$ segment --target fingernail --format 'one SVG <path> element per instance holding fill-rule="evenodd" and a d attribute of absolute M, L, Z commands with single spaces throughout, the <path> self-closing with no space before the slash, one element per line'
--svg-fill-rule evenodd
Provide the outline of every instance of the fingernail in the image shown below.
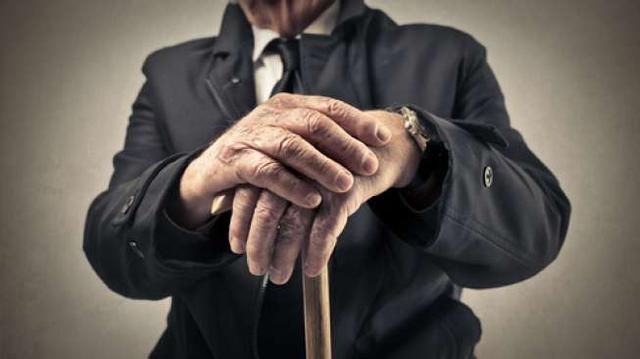
<path fill-rule="evenodd" d="M 367 155 L 365 158 L 363 165 L 364 169 L 365 172 L 371 174 L 375 172 L 377 168 L 377 162 L 374 156 Z"/>
<path fill-rule="evenodd" d="M 239 245 L 232 242 L 232 244 L 230 246 L 231 251 L 236 254 L 240 254 L 240 252 Z"/>
<path fill-rule="evenodd" d="M 350 188 L 352 184 L 352 177 L 349 173 L 343 172 L 338 176 L 337 183 L 340 188 L 346 191 L 346 190 L 350 189 Z"/>
<path fill-rule="evenodd" d="M 269 274 L 271 281 L 275 283 L 276 284 L 281 283 L 282 279 L 282 276 L 281 271 L 276 268 L 272 266 L 270 266 L 269 269 Z"/>
<path fill-rule="evenodd" d="M 322 199 L 321 195 L 320 195 L 317 193 L 313 193 L 306 196 L 305 201 L 310 207 L 316 207 L 321 203 Z"/>
<path fill-rule="evenodd" d="M 253 271 L 250 270 L 251 273 L 256 276 L 260 276 L 265 274 L 265 269 L 257 265 L 255 267 L 254 265 Z"/>
<path fill-rule="evenodd" d="M 389 129 L 388 129 L 384 126 L 378 126 L 376 134 L 377 137 L 380 141 L 385 142 L 389 140 L 391 136 L 391 133 Z"/>
<path fill-rule="evenodd" d="M 242 254 L 244 251 L 244 243 L 238 239 L 234 237 L 230 239 L 230 248 L 233 253 L 238 254 Z"/>
<path fill-rule="evenodd" d="M 306 263 L 304 267 L 305 275 L 309 277 L 316 277 L 319 271 L 315 269 L 311 266 L 307 264 Z"/>

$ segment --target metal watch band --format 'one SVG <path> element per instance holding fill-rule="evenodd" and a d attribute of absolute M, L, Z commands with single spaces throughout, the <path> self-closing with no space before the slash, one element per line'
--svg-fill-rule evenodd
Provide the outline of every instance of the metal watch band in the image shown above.
<path fill-rule="evenodd" d="M 430 138 L 427 132 L 420 123 L 416 112 L 405 106 L 401 106 L 397 112 L 403 117 L 404 122 L 404 126 L 407 131 L 414 140 L 418 146 L 421 152 L 424 153 L 427 147 Z"/>

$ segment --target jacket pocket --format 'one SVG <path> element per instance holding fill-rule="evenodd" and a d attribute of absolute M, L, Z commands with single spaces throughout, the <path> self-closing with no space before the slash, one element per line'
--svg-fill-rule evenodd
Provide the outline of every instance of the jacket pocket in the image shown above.
<path fill-rule="evenodd" d="M 357 338 L 355 359 L 445 359 L 472 358 L 474 349 L 481 336 L 481 328 L 479 320 L 467 306 L 457 300 L 442 296 L 432 303 L 426 311 L 417 313 L 407 325 L 392 331 L 385 332 L 384 335 L 369 333 L 368 338 Z"/>

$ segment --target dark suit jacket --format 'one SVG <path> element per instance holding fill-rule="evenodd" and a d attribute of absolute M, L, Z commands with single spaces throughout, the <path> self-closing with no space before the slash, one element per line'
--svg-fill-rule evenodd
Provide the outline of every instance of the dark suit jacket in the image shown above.
<path fill-rule="evenodd" d="M 485 49 L 468 34 L 446 27 L 420 24 L 399 26 L 380 11 L 369 9 L 360 0 L 343 1 L 337 27 L 331 36 L 301 35 L 301 77 L 308 92 L 341 99 L 363 110 L 405 104 L 417 109 L 422 122 L 434 135 L 433 146 L 441 148 L 447 157 L 442 193 L 435 204 L 421 211 L 403 203 L 396 190 L 390 190 L 364 204 L 349 220 L 330 261 L 333 350 L 335 359 L 375 357 L 391 358 L 468 357 L 481 334 L 480 324 L 470 309 L 456 299 L 455 286 L 481 288 L 502 286 L 526 279 L 543 269 L 557 256 L 567 230 L 570 205 L 553 175 L 529 150 L 520 134 L 511 127 L 500 88 L 486 61 Z M 253 34 L 238 5 L 228 5 L 219 37 L 200 39 L 159 50 L 148 57 L 142 69 L 147 78 L 134 105 L 123 150 L 114 156 L 114 172 L 108 188 L 94 200 L 88 212 L 84 240 L 85 253 L 99 277 L 113 290 L 130 298 L 153 299 L 173 297 L 167 328 L 151 357 L 208 358 L 251 358 L 254 342 L 255 301 L 261 279 L 248 274 L 245 259 L 229 251 L 227 240 L 229 214 L 220 215 L 202 231 L 187 231 L 171 221 L 165 210 L 185 166 L 207 144 L 255 106 L 251 52 Z"/>

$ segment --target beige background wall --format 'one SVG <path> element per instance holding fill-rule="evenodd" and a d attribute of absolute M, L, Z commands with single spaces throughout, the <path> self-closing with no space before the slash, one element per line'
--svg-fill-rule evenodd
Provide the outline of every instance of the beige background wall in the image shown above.
<path fill-rule="evenodd" d="M 125 0 L 91 1 L 3 0 L 0 4 L 0 302 L 0 358 L 141 358 L 149 351 L 163 328 L 167 302 L 128 301 L 109 292 L 92 272 L 81 251 L 82 226 L 88 202 L 108 183 L 111 156 L 122 144 L 129 107 L 142 80 L 139 68 L 146 54 L 161 46 L 217 32 L 224 0 Z M 369 4 L 386 10 L 400 22 L 425 21 L 452 25 L 471 33 L 488 47 L 491 62 L 507 96 L 514 126 L 522 130 L 530 145 L 557 174 L 573 203 L 575 213 L 562 255 L 550 268 L 531 280 L 507 288 L 466 292 L 465 297 L 482 319 L 485 333 L 477 353 L 483 358 L 631 358 L 640 353 L 640 251 L 638 207 L 640 176 L 639 146 L 640 40 L 640 2 L 632 0 L 535 1 L 525 0 L 377 1 Z"/>

